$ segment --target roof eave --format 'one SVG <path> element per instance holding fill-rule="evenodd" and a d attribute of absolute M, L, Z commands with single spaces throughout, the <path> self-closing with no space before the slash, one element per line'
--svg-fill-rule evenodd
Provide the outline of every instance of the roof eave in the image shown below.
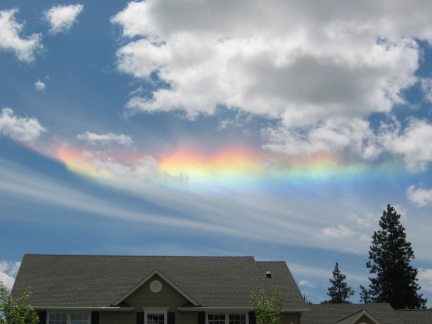
<path fill-rule="evenodd" d="M 122 312 L 126 312 L 135 310 L 135 308 L 133 307 L 115 307 L 111 306 L 107 307 L 87 307 L 75 306 L 71 307 L 53 306 L 31 306 L 36 310 L 57 311 L 61 310 L 68 311 L 73 311 L 77 310 L 86 311 L 109 311 Z"/>
<path fill-rule="evenodd" d="M 177 309 L 180 311 L 190 312 L 203 311 L 252 311 L 255 309 L 251 307 L 222 307 L 200 306 L 196 307 L 192 306 L 193 307 L 178 307 Z M 311 311 L 311 309 L 301 308 L 297 308 L 299 309 L 282 309 L 282 313 L 290 313 L 307 312 Z"/>

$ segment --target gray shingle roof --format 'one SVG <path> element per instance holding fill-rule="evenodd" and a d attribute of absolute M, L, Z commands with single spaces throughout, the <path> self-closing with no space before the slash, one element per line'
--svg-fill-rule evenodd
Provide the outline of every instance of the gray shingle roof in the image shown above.
<path fill-rule="evenodd" d="M 405 324 L 428 324 L 432 323 L 432 309 L 421 309 L 417 310 L 396 310 L 396 312 L 403 322 Z"/>
<path fill-rule="evenodd" d="M 398 315 L 389 304 L 322 304 L 318 305 L 309 305 L 312 311 L 303 313 L 301 324 L 314 324 L 318 323 L 323 324 L 334 324 L 364 310 L 382 324 L 405 324 L 400 319 Z"/>
<path fill-rule="evenodd" d="M 251 291 L 264 289 L 271 290 L 277 285 L 283 290 L 285 301 L 284 308 L 295 309 L 307 309 L 300 292 L 285 262 L 258 262 L 252 257 L 204 257 L 182 256 L 96 256 L 74 255 L 39 255 L 29 254 L 24 256 L 12 293 L 19 296 L 25 288 L 32 292 L 30 302 L 33 306 L 66 307 L 104 307 L 112 305 L 155 270 L 160 272 L 185 293 L 204 307 L 250 307 L 249 298 Z M 272 279 L 268 279 L 264 274 L 268 271 L 272 271 Z"/>

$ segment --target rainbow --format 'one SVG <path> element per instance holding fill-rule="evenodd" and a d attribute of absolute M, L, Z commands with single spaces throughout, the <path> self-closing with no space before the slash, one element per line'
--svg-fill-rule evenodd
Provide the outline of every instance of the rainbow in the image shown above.
<path fill-rule="evenodd" d="M 284 184 L 299 185 L 312 182 L 316 183 L 335 182 L 346 180 L 361 179 L 369 175 L 382 173 L 382 169 L 365 164 L 357 163 L 344 163 L 336 156 L 325 152 L 303 157 L 289 157 L 248 147 L 229 147 L 216 151 L 202 150 L 191 147 L 182 146 L 172 152 L 152 155 L 159 172 L 170 176 L 187 178 L 189 183 L 204 186 L 211 183 L 229 187 L 239 187 L 250 189 L 265 183 L 277 186 Z M 133 170 L 139 167 L 144 159 L 150 155 L 140 152 L 89 151 L 88 148 L 82 148 L 65 145 L 60 145 L 54 149 L 55 158 L 65 165 L 70 171 L 92 179 L 109 181 L 119 176 L 111 166 L 116 165 L 121 166 L 126 170 Z"/>

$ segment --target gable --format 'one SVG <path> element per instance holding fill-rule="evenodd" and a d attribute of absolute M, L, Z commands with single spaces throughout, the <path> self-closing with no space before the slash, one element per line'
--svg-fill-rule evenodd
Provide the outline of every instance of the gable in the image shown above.
<path fill-rule="evenodd" d="M 361 311 L 351 315 L 348 317 L 337 322 L 339 324 L 381 324 L 380 322 L 376 320 L 373 316 L 363 309 Z"/>
<path fill-rule="evenodd" d="M 402 324 L 403 322 L 395 311 L 389 304 L 371 303 L 369 304 L 328 304 L 310 305 L 311 311 L 309 312 L 304 312 L 302 318 L 302 324 L 314 324 L 318 323 L 323 324 L 360 324 L 362 321 L 368 324 Z"/>
<path fill-rule="evenodd" d="M 199 303 L 188 295 L 171 280 L 158 270 L 154 270 L 139 282 L 114 303 L 114 305 L 118 305 L 123 302 L 131 306 L 140 305 L 147 305 L 150 307 L 158 307 L 162 306 L 179 307 L 189 303 L 195 306 L 199 306 Z"/>
<path fill-rule="evenodd" d="M 153 275 L 149 280 L 145 282 L 128 296 L 123 300 L 127 305 L 135 307 L 141 307 L 142 305 L 146 305 L 146 307 L 168 307 L 172 309 L 175 309 L 191 302 L 181 294 L 177 290 L 161 277 L 157 275 Z M 155 282 L 161 283 L 160 290 L 156 289 L 152 289 Z"/>

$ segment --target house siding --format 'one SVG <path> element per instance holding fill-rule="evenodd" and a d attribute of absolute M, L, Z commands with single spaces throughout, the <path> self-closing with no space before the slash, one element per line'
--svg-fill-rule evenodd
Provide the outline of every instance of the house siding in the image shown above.
<path fill-rule="evenodd" d="M 364 315 L 362 317 L 355 322 L 355 324 L 365 323 L 366 324 L 375 324 L 377 323 L 371 320 L 371 319 Z"/>
<path fill-rule="evenodd" d="M 136 319 L 135 318 L 135 312 L 100 312 L 99 315 L 99 324 L 135 324 Z"/>
<path fill-rule="evenodd" d="M 125 300 L 126 303 L 131 306 L 136 308 L 137 311 L 142 311 L 144 307 L 169 307 L 168 311 L 174 311 L 188 302 L 188 300 L 159 276 L 156 275 L 146 282 L 129 296 Z M 162 284 L 162 290 L 158 293 L 153 293 L 150 289 L 150 283 L 154 280 L 159 280 Z"/>
<path fill-rule="evenodd" d="M 184 296 L 158 275 L 155 275 L 136 290 L 124 300 L 125 303 L 135 308 L 135 312 L 131 312 L 131 316 L 127 319 L 121 320 L 125 314 L 119 314 L 113 319 L 109 319 L 109 312 L 100 317 L 100 324 L 129 323 L 135 324 L 136 320 L 136 312 L 142 312 L 143 308 L 160 307 L 167 307 L 169 312 L 175 312 L 175 324 L 194 324 L 198 322 L 197 313 L 189 312 L 179 312 L 177 309 L 189 302 Z M 150 283 L 154 280 L 159 280 L 162 284 L 162 288 L 160 292 L 154 294 L 150 289 Z M 117 321 L 119 317 L 121 321 Z"/>
<path fill-rule="evenodd" d="M 282 316 L 282 318 L 283 324 L 300 324 L 300 314 L 298 313 L 284 313 Z"/>

